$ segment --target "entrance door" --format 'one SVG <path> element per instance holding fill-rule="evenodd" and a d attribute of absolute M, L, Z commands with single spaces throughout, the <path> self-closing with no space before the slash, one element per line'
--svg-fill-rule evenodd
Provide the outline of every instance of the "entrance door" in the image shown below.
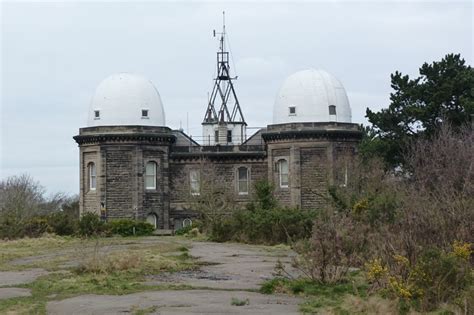
<path fill-rule="evenodd" d="M 157 218 L 156 214 L 152 213 L 151 213 L 147 215 L 146 222 L 152 224 L 156 230 L 157 226 Z"/>

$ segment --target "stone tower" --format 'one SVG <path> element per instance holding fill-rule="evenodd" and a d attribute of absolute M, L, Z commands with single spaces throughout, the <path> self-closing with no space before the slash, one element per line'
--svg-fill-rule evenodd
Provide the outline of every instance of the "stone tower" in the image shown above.
<path fill-rule="evenodd" d="M 151 82 L 137 74 L 121 73 L 107 78 L 99 85 L 91 102 L 87 127 L 79 129 L 79 135 L 73 137 L 80 147 L 80 212 L 93 212 L 98 214 L 104 219 L 122 218 L 145 219 L 157 228 L 169 229 L 169 153 L 171 144 L 176 140 L 169 128 L 165 127 L 165 117 L 160 95 Z"/>

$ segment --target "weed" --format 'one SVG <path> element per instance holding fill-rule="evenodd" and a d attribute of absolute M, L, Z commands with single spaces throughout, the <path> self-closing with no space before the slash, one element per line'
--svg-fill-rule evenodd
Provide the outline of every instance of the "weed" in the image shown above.
<path fill-rule="evenodd" d="M 151 307 L 141 309 L 139 308 L 132 308 L 131 312 L 134 312 L 131 314 L 136 315 L 144 315 L 151 314 L 156 312 L 158 308 L 157 306 L 149 306 Z"/>
<path fill-rule="evenodd" d="M 242 306 L 247 305 L 249 304 L 249 300 L 248 298 L 244 300 L 243 300 L 236 298 L 232 297 L 231 301 L 231 305 L 236 306 Z"/>

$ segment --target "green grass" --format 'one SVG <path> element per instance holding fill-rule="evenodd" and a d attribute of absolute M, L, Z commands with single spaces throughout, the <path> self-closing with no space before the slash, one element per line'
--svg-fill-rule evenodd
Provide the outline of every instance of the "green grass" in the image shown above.
<path fill-rule="evenodd" d="M 356 296 L 361 299 L 367 298 L 367 284 L 363 282 L 362 278 L 358 277 L 354 274 L 350 281 L 336 284 L 323 284 L 307 279 L 296 279 L 292 280 L 283 278 L 275 278 L 264 283 L 259 291 L 264 294 L 283 293 L 304 296 L 305 300 L 300 306 L 301 313 L 316 313 L 322 309 L 329 310 L 329 313 L 344 315 L 347 310 L 343 307 L 344 301 L 347 296 Z"/>

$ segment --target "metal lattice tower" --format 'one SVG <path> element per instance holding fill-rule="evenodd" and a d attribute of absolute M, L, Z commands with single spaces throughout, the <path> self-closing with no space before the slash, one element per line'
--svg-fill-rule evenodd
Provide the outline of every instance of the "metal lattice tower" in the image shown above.
<path fill-rule="evenodd" d="M 219 50 L 217 53 L 217 74 L 212 92 L 208 104 L 203 124 L 224 123 L 247 125 L 244 118 L 234 87 L 233 82 L 237 77 L 230 77 L 229 53 L 225 48 L 225 37 L 226 33 L 225 28 L 225 12 L 223 12 L 223 29 L 222 33 L 218 33 L 220 36 L 220 43 Z M 214 38 L 216 35 L 216 31 L 214 29 Z M 217 112 L 216 108 L 220 108 Z"/>

